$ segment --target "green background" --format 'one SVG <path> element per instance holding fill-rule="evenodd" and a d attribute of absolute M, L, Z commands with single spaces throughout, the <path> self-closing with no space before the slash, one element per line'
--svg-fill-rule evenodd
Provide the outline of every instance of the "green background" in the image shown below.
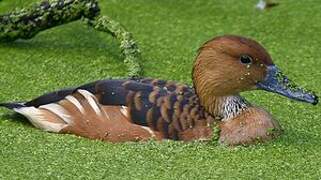
<path fill-rule="evenodd" d="M 321 178 L 321 105 L 314 106 L 289 100 L 274 94 L 258 91 L 243 94 L 252 102 L 267 109 L 280 123 L 285 130 L 284 134 L 278 139 L 268 143 L 255 146 L 230 148 L 203 143 L 187 143 L 168 141 L 159 142 L 112 144 L 89 140 L 69 135 L 59 135 L 46 133 L 32 127 L 24 120 L 4 109 L 0 109 L 0 179 L 59 179 L 102 179 L 206 179 L 229 178 L 259 179 L 264 178 L 272 179 Z M 167 0 L 108 0 L 100 2 L 102 12 L 125 25 L 134 35 L 142 51 L 142 61 L 145 76 L 175 80 L 191 84 L 191 68 L 198 47 L 205 41 L 215 36 L 225 34 L 235 34 L 254 38 L 267 48 L 278 66 L 292 79 L 304 87 L 312 89 L 321 95 L 321 10 L 321 2 L 314 0 L 297 1 L 291 0 L 281 0 L 279 6 L 264 12 L 255 9 L 256 0 L 215 0 L 210 1 L 198 0 L 181 0 L 177 1 Z M 127 71 L 122 61 L 122 57 L 116 40 L 112 39 L 108 34 L 96 32 L 79 21 L 43 32 L 31 40 L 0 44 L 0 101 L 11 101 L 28 100 L 43 93 L 65 87 L 77 85 L 109 76 L 125 76 Z M 0 5 L 0 13 L 4 13 L 18 7 L 24 7 L 37 0 L 1 0 Z"/>

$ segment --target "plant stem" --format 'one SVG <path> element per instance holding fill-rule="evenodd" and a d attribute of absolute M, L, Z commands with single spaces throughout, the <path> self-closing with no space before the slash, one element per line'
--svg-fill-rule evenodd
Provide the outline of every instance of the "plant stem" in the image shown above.
<path fill-rule="evenodd" d="M 93 20 L 89 20 L 88 24 L 94 27 L 96 30 L 105 32 L 109 33 L 117 39 L 120 43 L 120 47 L 122 52 L 125 57 L 124 62 L 127 66 L 129 70 L 129 76 L 132 77 L 136 77 L 141 76 L 142 72 L 139 62 L 138 62 L 140 58 L 140 51 L 136 43 L 133 38 L 131 33 L 126 30 L 124 26 L 123 26 L 119 23 L 106 16 L 98 16 Z"/>

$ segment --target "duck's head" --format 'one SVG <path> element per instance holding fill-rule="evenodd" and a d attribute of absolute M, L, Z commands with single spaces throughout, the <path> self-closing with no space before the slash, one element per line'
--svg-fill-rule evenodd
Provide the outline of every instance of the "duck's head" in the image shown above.
<path fill-rule="evenodd" d="M 292 99 L 309 103 L 316 105 L 318 102 L 318 97 L 312 92 L 296 86 L 283 74 L 273 62 L 270 55 L 268 53 L 260 44 L 253 40 L 247 38 L 236 36 L 229 35 L 217 37 L 205 43 L 200 49 L 194 65 L 193 74 L 193 80 L 196 91 L 200 97 L 201 101 L 207 98 L 236 95 L 240 92 L 250 90 L 259 89 L 280 94 L 289 98 Z"/>

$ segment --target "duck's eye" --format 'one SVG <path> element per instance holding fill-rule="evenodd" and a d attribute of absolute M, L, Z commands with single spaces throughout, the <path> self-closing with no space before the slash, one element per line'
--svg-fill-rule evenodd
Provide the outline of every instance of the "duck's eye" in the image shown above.
<path fill-rule="evenodd" d="M 240 59 L 241 63 L 245 64 L 249 64 L 252 63 L 252 57 L 248 55 L 241 55 Z"/>

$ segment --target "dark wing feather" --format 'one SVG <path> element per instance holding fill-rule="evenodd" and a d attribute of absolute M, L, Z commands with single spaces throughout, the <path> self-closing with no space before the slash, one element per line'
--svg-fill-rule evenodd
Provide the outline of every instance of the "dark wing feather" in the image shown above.
<path fill-rule="evenodd" d="M 67 88 L 69 89 L 65 89 L 53 92 L 48 93 L 41 96 L 30 101 L 25 103 L 24 105 L 29 107 L 31 106 L 38 107 L 42 105 L 48 104 L 60 101 L 61 100 L 65 97 L 73 92 L 74 92 L 75 88 Z"/>
<path fill-rule="evenodd" d="M 52 92 L 48 93 L 45 94 L 28 102 L 27 101 L 24 105 L 29 107 L 31 106 L 38 107 L 42 105 L 53 103 L 57 102 L 63 99 L 74 92 L 78 89 L 83 89 L 93 93 L 95 92 L 95 85 L 100 81 L 96 81 L 96 82 L 89 83 L 84 85 L 77 88 L 68 88 Z"/>
<path fill-rule="evenodd" d="M 126 105 L 129 107 L 130 111 L 131 119 L 134 123 L 146 126 L 148 126 L 147 118 L 147 114 L 150 109 L 152 109 L 154 114 L 153 116 L 153 120 L 149 120 L 152 121 L 156 121 L 156 124 L 159 117 L 161 117 L 160 108 L 157 107 L 157 100 L 158 100 L 162 97 L 167 96 L 170 92 L 167 91 L 162 88 L 148 84 L 135 81 L 128 81 L 123 84 L 123 85 L 125 89 L 129 91 L 129 92 L 126 98 Z M 155 101 L 149 97 L 154 96 Z M 155 123 L 153 126 L 155 127 Z"/>

